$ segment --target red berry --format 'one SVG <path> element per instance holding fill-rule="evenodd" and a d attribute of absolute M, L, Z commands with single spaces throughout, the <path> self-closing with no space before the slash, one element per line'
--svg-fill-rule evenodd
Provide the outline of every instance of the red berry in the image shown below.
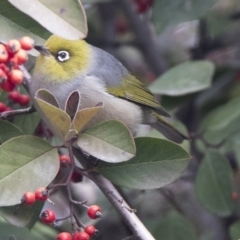
<path fill-rule="evenodd" d="M 14 53 L 18 52 L 21 48 L 21 45 L 19 41 L 15 39 L 12 39 L 11 41 L 10 39 L 6 46 L 7 51 L 10 53 Z"/>
<path fill-rule="evenodd" d="M 233 201 L 237 201 L 238 199 L 238 194 L 236 192 L 232 192 L 232 199 Z"/>
<path fill-rule="evenodd" d="M 15 84 L 10 81 L 8 81 L 8 80 L 0 84 L 0 86 L 3 90 L 8 92 L 12 91 L 15 87 Z"/>
<path fill-rule="evenodd" d="M 5 111 L 6 109 L 6 105 L 2 102 L 0 102 L 0 113 Z"/>
<path fill-rule="evenodd" d="M 75 232 L 73 235 L 72 239 L 75 240 L 89 240 L 90 238 L 90 236 L 85 232 Z"/>
<path fill-rule="evenodd" d="M 18 64 L 18 60 L 16 54 L 15 54 L 9 58 L 8 62 L 10 66 L 10 70 L 11 69 L 16 65 Z"/>
<path fill-rule="evenodd" d="M 62 167 L 67 167 L 65 166 L 70 165 L 71 161 L 70 162 L 70 157 L 67 155 L 61 155 L 59 158 L 61 166 Z"/>
<path fill-rule="evenodd" d="M 38 188 L 35 192 L 35 196 L 37 200 L 39 200 L 44 201 L 48 199 L 49 195 L 49 193 L 47 189 L 43 187 L 42 188 Z"/>
<path fill-rule="evenodd" d="M 17 64 L 19 65 L 23 64 L 28 60 L 28 56 L 25 50 L 21 49 L 15 54 L 14 58 L 15 56 L 17 60 Z"/>
<path fill-rule="evenodd" d="M 35 202 L 35 194 L 31 192 L 28 192 L 24 193 L 24 194 L 21 199 L 21 203 L 25 205 L 30 206 Z"/>
<path fill-rule="evenodd" d="M 34 44 L 34 40 L 31 38 L 27 36 L 23 36 L 25 37 L 22 37 L 19 41 L 21 45 L 21 48 L 25 50 L 31 50 L 33 48 Z"/>
<path fill-rule="evenodd" d="M 9 55 L 6 48 L 3 44 L 0 44 L 0 63 L 4 63 L 7 62 Z"/>
<path fill-rule="evenodd" d="M 17 91 L 13 91 L 8 94 L 8 98 L 12 100 L 13 102 L 18 103 L 18 101 L 20 97 L 20 93 Z"/>
<path fill-rule="evenodd" d="M 10 71 L 10 70 L 8 66 L 4 63 L 0 63 L 0 69 L 2 69 L 7 75 Z"/>
<path fill-rule="evenodd" d="M 42 221 L 43 222 L 47 224 L 50 224 L 54 222 L 56 218 L 54 211 L 50 210 L 46 210 L 43 212 L 42 213 L 40 217 Z"/>
<path fill-rule="evenodd" d="M 12 69 L 14 70 L 10 71 L 9 77 L 11 82 L 15 84 L 21 84 L 23 80 L 23 75 L 22 71 L 17 69 Z"/>
<path fill-rule="evenodd" d="M 58 235 L 56 240 L 72 240 L 72 237 L 70 233 L 66 232 L 63 232 Z"/>
<path fill-rule="evenodd" d="M 7 77 L 6 72 L 2 69 L 0 69 L 0 83 L 3 83 L 7 81 Z"/>
<path fill-rule="evenodd" d="M 72 182 L 77 183 L 81 182 L 83 179 L 83 177 L 79 172 L 75 171 L 72 173 L 71 180 Z"/>
<path fill-rule="evenodd" d="M 96 205 L 93 205 L 89 207 L 87 211 L 88 216 L 92 219 L 97 219 L 97 218 L 101 217 L 101 209 L 100 207 Z"/>
<path fill-rule="evenodd" d="M 93 225 L 89 225 L 85 227 L 84 231 L 90 235 L 88 236 L 91 236 L 95 234 L 96 233 L 96 229 Z"/>
<path fill-rule="evenodd" d="M 23 95 L 25 94 L 21 95 L 20 96 L 18 100 L 18 103 L 22 106 L 26 106 L 29 102 L 30 101 L 30 97 L 27 95 Z"/>

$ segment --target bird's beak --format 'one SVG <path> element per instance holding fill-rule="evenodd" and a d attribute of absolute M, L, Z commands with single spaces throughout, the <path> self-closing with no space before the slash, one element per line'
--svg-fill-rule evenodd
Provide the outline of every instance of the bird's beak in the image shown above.
<path fill-rule="evenodd" d="M 38 45 L 36 45 L 33 47 L 43 55 L 46 56 L 50 56 L 51 54 L 52 53 L 48 50 L 49 49 L 44 46 Z"/>

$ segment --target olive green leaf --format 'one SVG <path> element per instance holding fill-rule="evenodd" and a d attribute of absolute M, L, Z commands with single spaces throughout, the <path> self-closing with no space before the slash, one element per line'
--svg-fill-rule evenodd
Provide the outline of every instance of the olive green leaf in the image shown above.
<path fill-rule="evenodd" d="M 35 97 L 35 99 L 37 103 L 39 108 L 40 108 L 40 112 L 42 112 L 42 117 L 47 123 L 47 124 L 50 128 L 55 134 L 63 139 L 64 139 L 65 135 L 69 132 L 71 124 L 71 120 L 69 115 L 67 113 L 60 109 L 42 100 Z"/>
<path fill-rule="evenodd" d="M 223 155 L 219 153 L 215 150 L 210 150 L 205 156 L 201 164 L 196 178 L 195 189 L 199 200 L 205 208 L 214 213 L 220 216 L 227 216 L 231 214 L 233 210 L 234 205 L 232 199 L 232 171 L 230 166 L 227 160 Z"/>
<path fill-rule="evenodd" d="M 20 203 L 21 197 L 26 191 L 30 191 L 34 192 L 37 188 L 47 186 L 55 177 L 59 170 L 59 158 L 57 150 L 50 145 L 45 141 L 37 137 L 31 136 L 18 136 L 7 141 L 0 146 L 0 185 L 1 198 L 0 199 L 0 206 L 8 206 L 18 204 Z"/>
<path fill-rule="evenodd" d="M 96 107 L 86 108 L 83 109 L 77 112 L 73 121 L 73 125 L 77 132 L 80 132 L 89 121 L 103 108 L 103 103 L 99 103 Z"/>
<path fill-rule="evenodd" d="M 7 0 L 19 10 L 23 12 L 29 16 L 49 31 L 55 34 L 68 39 L 81 39 L 85 37 L 87 33 L 86 15 L 80 1 L 75 2 L 75 1 L 56 0 L 52 1 L 42 0 L 30 0 L 32 1 L 24 0 Z"/>
<path fill-rule="evenodd" d="M 40 121 L 40 117 L 38 113 L 36 112 L 34 112 L 30 114 L 24 114 L 15 116 L 13 120 L 13 122 L 17 127 L 21 129 L 21 130 L 24 134 L 29 135 L 33 134 Z"/>
<path fill-rule="evenodd" d="M 33 206 L 29 207 L 30 206 L 21 205 L 17 205 L 5 207 L 1 207 L 0 210 L 0 214 L 6 221 L 15 226 L 20 227 L 26 227 L 26 226 L 30 227 L 39 219 L 39 215 L 41 211 L 44 204 L 44 202 L 42 202 L 36 201 Z"/>
<path fill-rule="evenodd" d="M 20 11 L 16 8 L 7 0 L 1 0 L 0 3 L 0 30 L 1 34 L 0 37 L 0 41 L 5 42 L 9 41 L 9 39 L 13 39 L 20 38 L 23 36 L 28 36 L 32 38 L 39 44 L 43 44 L 45 40 L 43 39 L 47 39 L 51 34 L 38 23 L 31 18 Z M 34 55 L 38 55 L 36 49 Z"/>
<path fill-rule="evenodd" d="M 109 121 L 105 121 L 85 130 L 85 131 L 80 134 L 77 140 L 77 145 L 83 150 L 87 152 L 91 155 L 104 161 L 110 162 L 114 163 L 115 162 L 127 161 L 135 155 L 136 151 L 134 140 L 128 128 L 126 128 L 124 124 L 118 121 L 113 120 Z"/>
<path fill-rule="evenodd" d="M 171 240 L 196 240 L 196 233 L 194 228 L 190 221 L 189 221 L 182 215 L 176 211 L 171 210 L 161 221 L 160 220 L 153 232 L 153 234 L 156 239 Z"/>
<path fill-rule="evenodd" d="M 188 153 L 179 145 L 167 140 L 155 138 L 145 137 L 141 137 L 139 138 L 135 138 L 136 148 L 136 156 L 126 162 L 119 163 L 113 164 L 102 162 L 100 164 L 95 170 L 107 178 L 115 184 L 121 186 L 129 188 L 138 189 L 150 189 L 159 188 L 165 185 L 170 183 L 179 177 L 183 172 L 187 166 L 189 162 L 190 157 Z"/>
<path fill-rule="evenodd" d="M 10 139 L 17 136 L 23 135 L 23 133 L 18 127 L 11 123 L 7 121 L 3 120 L 0 119 L 0 144 L 1 144 Z"/>
<path fill-rule="evenodd" d="M 44 101 L 58 108 L 59 108 L 59 104 L 55 97 L 47 90 L 45 89 L 40 89 L 36 92 L 35 97 Z"/>
<path fill-rule="evenodd" d="M 179 96 L 195 92 L 200 91 L 207 88 L 211 86 L 211 83 L 214 71 L 214 65 L 209 61 L 191 61 L 189 62 L 185 62 L 178 65 L 174 67 L 169 70 L 164 74 L 157 79 L 150 87 L 150 89 L 153 93 L 158 94 L 173 96 Z"/>

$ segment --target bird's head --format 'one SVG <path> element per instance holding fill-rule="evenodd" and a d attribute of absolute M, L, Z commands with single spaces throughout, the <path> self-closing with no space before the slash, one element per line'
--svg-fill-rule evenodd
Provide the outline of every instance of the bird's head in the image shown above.
<path fill-rule="evenodd" d="M 35 49 L 39 51 L 40 53 L 35 66 L 34 70 L 34 74 L 43 76 L 50 81 L 54 81 L 61 82 L 68 81 L 77 77 L 79 73 L 87 69 L 90 63 L 91 49 L 87 43 L 83 40 L 69 40 L 59 37 L 53 34 L 46 42 L 44 46 L 35 45 Z"/>

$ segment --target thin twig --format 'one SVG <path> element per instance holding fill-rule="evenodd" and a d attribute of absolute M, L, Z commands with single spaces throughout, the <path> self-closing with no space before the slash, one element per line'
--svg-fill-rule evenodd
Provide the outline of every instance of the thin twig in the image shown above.
<path fill-rule="evenodd" d="M 34 112 L 35 112 L 35 111 L 34 107 L 30 106 L 30 107 L 23 109 L 18 109 L 4 112 L 0 114 L 0 119 L 7 119 L 18 115 L 27 114 Z"/>

